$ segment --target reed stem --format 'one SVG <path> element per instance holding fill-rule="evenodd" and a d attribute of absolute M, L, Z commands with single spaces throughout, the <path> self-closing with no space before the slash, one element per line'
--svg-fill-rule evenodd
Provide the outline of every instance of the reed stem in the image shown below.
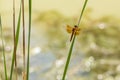
<path fill-rule="evenodd" d="M 7 73 L 6 61 L 5 48 L 3 38 L 3 33 L 2 26 L 1 15 L 0 16 L 0 29 L 2 42 L 2 49 L 3 53 L 4 65 L 5 78 L 7 80 L 8 80 Z"/>
<path fill-rule="evenodd" d="M 15 63 L 15 69 L 16 75 L 15 73 L 16 79 L 17 80 L 17 64 L 16 53 L 17 49 L 16 51 L 16 44 L 15 31 L 15 22 L 16 24 L 15 17 L 15 0 L 13 0 L 13 35 L 14 41 L 13 39 L 14 43 L 14 51 Z"/>
<path fill-rule="evenodd" d="M 22 0 L 22 18 L 23 26 L 22 24 L 23 28 L 23 67 L 24 71 L 22 72 L 25 72 L 25 24 L 24 11 L 24 0 Z"/>
<path fill-rule="evenodd" d="M 32 5 L 32 0 L 29 0 L 29 25 L 28 38 L 28 49 L 27 62 L 27 75 L 26 80 L 29 80 L 29 69 L 30 65 L 29 67 L 30 59 L 30 44 L 31 32 L 31 17 Z"/>
<path fill-rule="evenodd" d="M 70 60 L 72 53 L 73 48 L 76 37 L 76 35 L 74 35 L 71 45 L 69 51 L 67 59 L 65 66 L 64 72 L 63 75 L 62 80 L 65 80 L 66 75 L 70 61 Z M 81 17 L 82 19 L 83 13 L 84 11 L 88 0 L 85 0 L 82 10 L 82 11 L 79 18 L 78 23 L 79 24 L 77 25 L 78 27 L 81 21 Z"/>
<path fill-rule="evenodd" d="M 10 80 L 12 80 L 13 71 L 15 59 L 14 55 L 14 51 L 18 50 L 17 49 L 19 37 L 20 30 L 20 26 L 21 14 L 21 4 L 20 6 L 20 10 L 18 20 L 17 25 L 17 29 L 15 39 L 16 37 L 15 41 L 16 39 L 16 44 L 15 42 L 16 46 L 13 52 L 12 59 L 11 67 L 10 76 Z"/>

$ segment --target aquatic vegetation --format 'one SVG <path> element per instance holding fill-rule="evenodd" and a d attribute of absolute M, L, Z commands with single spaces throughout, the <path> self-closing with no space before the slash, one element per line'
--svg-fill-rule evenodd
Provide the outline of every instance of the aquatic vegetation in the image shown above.
<path fill-rule="evenodd" d="M 30 46 L 31 34 L 31 23 L 32 25 L 31 21 L 32 17 L 31 18 L 32 14 L 32 0 L 29 0 L 29 25 L 28 38 L 28 48 L 27 61 L 27 71 L 26 80 L 29 80 L 29 73 L 30 63 L 29 65 L 30 61 Z"/>
<path fill-rule="evenodd" d="M 2 50 L 4 62 L 4 67 L 5 79 L 8 80 L 7 71 L 7 66 L 6 68 L 7 64 L 6 66 L 6 61 L 5 48 L 4 40 L 3 35 L 2 23 L 1 14 L 0 15 L 0 33 L 1 31 L 0 35 L 2 40 Z"/>
<path fill-rule="evenodd" d="M 17 26 L 16 35 L 13 37 L 15 37 L 14 48 L 12 58 L 11 68 L 10 75 L 10 80 L 12 80 L 13 71 L 15 59 L 15 54 L 17 50 L 19 38 L 20 30 L 21 17 L 21 6 L 20 9 L 19 13 Z M 16 79 L 17 77 L 17 72 L 16 74 Z M 17 61 L 16 64 L 17 65 Z M 15 23 L 14 22 L 14 24 L 15 24 Z M 18 66 L 16 66 L 16 67 L 17 67 Z"/>
<path fill-rule="evenodd" d="M 22 41 L 23 37 L 21 37 L 23 33 L 20 29 L 21 28 L 25 27 L 25 24 L 21 26 L 21 21 L 24 23 L 23 17 L 21 20 L 22 15 L 22 7 L 20 6 L 17 19 L 18 20 L 17 25 L 14 29 L 14 36 L 11 35 L 11 29 L 2 27 L 0 27 L 4 29 L 1 29 L 1 33 L 8 33 L 3 35 L 3 39 L 0 35 L 0 41 L 4 40 L 5 44 L 9 43 L 13 44 L 8 47 L 6 45 L 3 51 L 1 41 L 0 44 L 0 52 L 3 52 L 5 49 L 5 54 L 6 60 L 2 56 L 2 54 L 0 54 L 0 66 L 2 63 L 4 70 L 4 71 L 0 71 L 0 75 L 0 79 L 7 79 L 13 80 L 13 79 L 17 80 L 16 75 L 18 76 L 18 79 L 22 80 L 45 80 L 60 80 L 63 75 L 63 80 L 67 79 L 76 80 L 110 80 L 108 79 L 115 80 L 119 80 L 120 78 L 120 74 L 119 76 L 120 70 L 119 58 L 120 56 L 119 54 L 120 50 L 120 34 L 119 36 L 120 28 L 120 20 L 116 18 L 113 16 L 107 16 L 96 19 L 95 19 L 90 16 L 90 12 L 88 8 L 84 11 L 85 7 L 85 4 L 82 11 L 81 16 L 77 15 L 71 16 L 66 16 L 60 12 L 59 12 L 55 10 L 44 11 L 46 12 L 35 13 L 35 18 L 33 22 L 34 24 L 32 25 L 31 19 L 32 9 L 31 11 L 32 6 L 32 2 L 33 1 L 29 0 L 29 17 L 28 22 L 29 20 L 29 22 L 25 30 L 25 31 L 27 35 L 24 35 L 26 40 L 26 45 L 28 46 L 21 46 Z M 26 52 L 26 56 L 22 54 L 23 48 Z M 5 71 L 5 60 L 8 64 L 6 66 L 7 70 Z M 17 57 L 14 56 L 14 54 L 17 50 Z M 66 56 L 68 57 L 66 64 L 65 64 Z M 15 70 L 15 64 L 19 64 L 16 66 L 17 70 Z M 76 21 L 77 22 L 79 23 L 75 26 Z M 69 50 L 69 54 L 66 54 L 68 50 Z M 7 72 L 5 73 L 6 74 L 1 74 L 3 72 Z M 11 69 L 9 69 L 9 64 L 11 67 Z M 15 38 L 13 43 L 13 37 Z M 6 51 L 9 49 L 10 47 L 10 51 Z M 32 30 L 32 36 L 31 34 L 31 30 Z M 67 27 L 67 32 L 66 29 L 66 25 Z M 12 59 L 11 56 L 11 52 L 12 54 Z M 82 15 L 83 13 L 84 12 L 84 15 Z M 27 20 L 27 18 L 24 19 Z M 31 28 L 33 25 L 32 29 Z M 8 74 L 7 76 L 6 73 Z"/>
<path fill-rule="evenodd" d="M 73 34 L 71 36 L 73 35 L 73 39 L 71 43 L 70 49 L 68 55 L 68 56 L 65 67 L 63 75 L 62 80 L 65 80 L 65 78 L 69 64 L 71 56 L 74 43 L 76 36 L 76 34 Z M 78 23 L 79 24 L 75 27 L 78 27 L 80 23 L 84 10 L 86 6 L 88 0 L 85 0 L 83 8 L 81 13 L 80 16 Z M 73 32 L 74 32 L 74 31 L 73 30 Z"/>

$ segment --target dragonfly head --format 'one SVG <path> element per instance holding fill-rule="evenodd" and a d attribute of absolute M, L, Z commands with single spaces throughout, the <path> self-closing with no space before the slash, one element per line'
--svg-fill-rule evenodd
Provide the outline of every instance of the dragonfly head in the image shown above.
<path fill-rule="evenodd" d="M 74 27 L 78 27 L 76 24 Z"/>

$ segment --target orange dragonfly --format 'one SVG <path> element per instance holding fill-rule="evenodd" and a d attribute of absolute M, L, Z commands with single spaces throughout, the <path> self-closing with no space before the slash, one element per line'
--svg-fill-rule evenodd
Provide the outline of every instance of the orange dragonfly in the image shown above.
<path fill-rule="evenodd" d="M 77 27 L 79 26 L 75 25 L 76 26 L 72 27 L 68 25 L 67 24 L 67 29 L 66 29 L 68 33 L 72 33 L 70 38 L 70 42 L 71 41 L 74 35 L 79 35 L 81 29 Z"/>

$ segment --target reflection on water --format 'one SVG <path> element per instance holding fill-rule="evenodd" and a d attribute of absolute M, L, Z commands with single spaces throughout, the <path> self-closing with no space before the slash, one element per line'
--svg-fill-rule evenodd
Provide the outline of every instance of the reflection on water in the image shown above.
<path fill-rule="evenodd" d="M 31 57 L 30 62 L 30 68 L 31 66 L 30 71 L 30 80 L 34 80 L 32 79 L 37 80 L 39 80 L 39 76 L 41 80 L 44 80 L 44 76 L 43 79 L 41 79 L 44 73 L 45 74 L 47 72 L 49 72 L 53 65 L 53 63 L 54 63 L 56 58 L 55 57 L 52 53 L 41 53 L 37 54 Z"/>

